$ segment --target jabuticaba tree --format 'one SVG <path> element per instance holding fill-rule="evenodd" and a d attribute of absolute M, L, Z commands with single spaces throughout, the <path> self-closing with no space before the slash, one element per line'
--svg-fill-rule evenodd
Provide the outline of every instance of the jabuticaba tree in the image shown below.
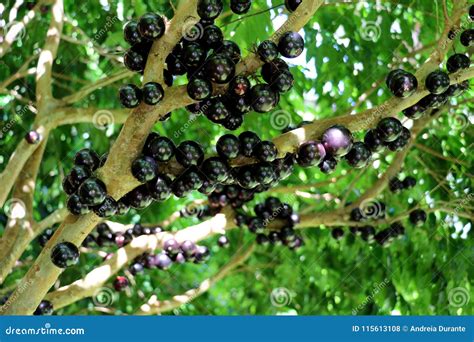
<path fill-rule="evenodd" d="M 1 5 L 0 68 L 1 137 L 0 166 L 1 239 L 0 244 L 0 313 L 45 315 L 200 314 L 472 314 L 472 216 L 472 100 L 474 7 L 465 0 L 434 2 L 367 3 L 303 0 L 274 3 L 245 0 L 198 0 L 99 4 L 54 0 Z"/>

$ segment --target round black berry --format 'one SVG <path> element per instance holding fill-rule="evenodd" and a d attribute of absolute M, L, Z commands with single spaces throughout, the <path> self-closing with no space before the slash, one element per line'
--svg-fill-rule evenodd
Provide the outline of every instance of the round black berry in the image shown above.
<path fill-rule="evenodd" d="M 218 54 L 210 58 L 206 63 L 206 75 L 211 81 L 219 84 L 223 84 L 227 83 L 234 77 L 235 73 L 235 65 L 231 58 L 227 57 L 228 56 L 222 54 Z"/>
<path fill-rule="evenodd" d="M 406 71 L 402 69 L 394 69 L 389 72 L 386 79 L 386 84 L 389 89 L 392 89 L 392 83 L 395 78 L 406 73 Z"/>
<path fill-rule="evenodd" d="M 416 90 L 418 86 L 418 81 L 414 75 L 407 72 L 403 72 L 396 75 L 391 79 L 390 84 L 390 89 L 393 95 L 397 97 L 404 98 L 411 96 Z"/>
<path fill-rule="evenodd" d="M 143 87 L 142 92 L 143 100 L 146 104 L 151 105 L 155 105 L 163 99 L 164 93 L 163 87 L 158 83 L 154 82 L 147 82 Z"/>
<path fill-rule="evenodd" d="M 135 178 L 140 182 L 144 183 L 153 179 L 156 175 L 158 170 L 158 166 L 156 162 L 153 158 L 146 156 L 141 156 L 133 161 L 131 168 L 132 173 Z"/>
<path fill-rule="evenodd" d="M 466 30 L 461 33 L 460 40 L 461 44 L 467 47 L 471 47 L 474 46 L 474 29 L 469 29 L 467 30 Z"/>
<path fill-rule="evenodd" d="M 139 72 L 143 71 L 145 67 L 146 61 L 146 59 L 139 53 L 131 49 L 130 49 L 125 52 L 124 57 L 124 64 L 126 68 L 132 71 Z"/>
<path fill-rule="evenodd" d="M 295 11 L 299 5 L 304 1 L 302 0 L 285 0 L 285 6 L 288 11 L 291 12 Z"/>
<path fill-rule="evenodd" d="M 256 112 L 263 113 L 267 112 L 273 109 L 277 104 L 277 97 L 275 92 L 269 85 L 263 84 L 258 84 L 251 88 L 250 96 L 252 107 Z"/>
<path fill-rule="evenodd" d="M 294 58 L 299 56 L 303 52 L 304 46 L 304 41 L 300 34 L 296 32 L 286 32 L 280 39 L 278 45 L 278 49 L 281 55 L 288 58 Z"/>
<path fill-rule="evenodd" d="M 146 39 L 150 40 L 154 40 L 160 38 L 165 32 L 165 24 L 163 19 L 160 15 L 153 13 L 146 13 L 139 19 L 138 24 L 138 29 L 141 36 Z"/>
<path fill-rule="evenodd" d="M 426 222 L 427 216 L 426 212 L 420 209 L 413 210 L 415 211 L 410 212 L 409 219 L 412 224 L 416 226 L 418 226 L 422 225 Z"/>
<path fill-rule="evenodd" d="M 133 108 L 137 107 L 140 103 L 142 99 L 142 93 L 140 89 L 136 86 L 132 84 L 128 84 L 123 86 L 122 86 L 119 91 L 119 96 L 120 102 L 124 107 L 129 108 Z"/>
<path fill-rule="evenodd" d="M 135 20 L 131 20 L 125 24 L 124 29 L 123 27 L 124 39 L 125 41 L 132 46 L 136 44 L 138 44 L 142 42 L 142 38 L 139 32 L 138 28 L 138 24 Z"/>
<path fill-rule="evenodd" d="M 246 76 L 240 75 L 238 75 L 234 78 L 233 78 L 229 84 L 229 86 L 228 90 L 231 95 L 235 95 L 239 97 L 241 97 L 247 94 L 251 87 L 250 81 L 249 80 Z"/>
<path fill-rule="evenodd" d="M 145 184 L 140 186 L 127 193 L 124 199 L 127 204 L 136 209 L 143 209 L 149 206 L 152 202 L 152 198 Z"/>
<path fill-rule="evenodd" d="M 66 268 L 74 265 L 78 263 L 79 259 L 79 251 L 77 247 L 73 243 L 69 242 L 62 242 L 54 246 L 51 252 L 51 260 L 53 264 L 60 268 Z"/>
<path fill-rule="evenodd" d="M 223 41 L 223 34 L 220 28 L 214 25 L 209 25 L 204 28 L 200 42 L 203 46 L 209 49 L 215 49 L 219 47 L 222 43 Z"/>
<path fill-rule="evenodd" d="M 204 246 L 196 246 L 196 248 L 193 254 L 194 263 L 196 263 L 198 264 L 206 262 L 208 259 L 209 261 L 210 253 L 210 252 L 208 248 Z"/>
<path fill-rule="evenodd" d="M 188 82 L 187 88 L 187 92 L 189 96 L 193 99 L 198 101 L 206 99 L 210 97 L 212 93 L 212 83 L 209 81 L 204 79 L 194 78 Z"/>
<path fill-rule="evenodd" d="M 334 125 L 326 130 L 323 134 L 321 141 L 327 153 L 335 157 L 341 157 L 347 154 L 351 148 L 353 141 L 351 132 L 343 126 L 339 125 Z"/>
<path fill-rule="evenodd" d="M 368 130 L 366 134 L 365 133 L 364 141 L 365 145 L 373 152 L 380 152 L 382 151 L 384 147 L 384 143 L 378 131 L 376 130 Z"/>
<path fill-rule="evenodd" d="M 237 170 L 236 179 L 239 185 L 245 189 L 251 189 L 255 188 L 258 184 L 256 177 L 254 168 L 250 165 L 249 165 L 241 167 Z"/>
<path fill-rule="evenodd" d="M 81 203 L 93 206 L 101 204 L 105 199 L 107 194 L 105 185 L 102 181 L 97 178 L 92 177 L 84 181 L 80 187 L 79 186 L 78 192 L 80 199 Z"/>
<path fill-rule="evenodd" d="M 407 117 L 415 120 L 421 117 L 426 110 L 427 109 L 419 104 L 421 103 L 418 103 L 414 105 L 403 110 L 403 114 Z"/>
<path fill-rule="evenodd" d="M 286 71 L 282 71 L 279 75 L 272 79 L 271 85 L 272 89 L 278 92 L 283 93 L 284 93 L 288 91 L 293 87 L 294 81 L 293 75 L 292 75 L 290 71 L 284 70 Z"/>
<path fill-rule="evenodd" d="M 155 178 L 147 183 L 147 187 L 150 194 L 156 201 L 164 201 L 170 197 L 171 193 L 171 180 L 168 176 L 164 175 L 159 175 Z"/>
<path fill-rule="evenodd" d="M 269 163 L 263 162 L 265 163 L 260 163 L 255 166 L 255 178 L 259 184 L 268 185 L 275 181 L 276 177 L 277 177 L 274 169 L 271 163 Z"/>
<path fill-rule="evenodd" d="M 334 239 L 339 240 L 344 236 L 344 230 L 341 228 L 337 227 L 337 228 L 332 229 L 331 234 Z"/>
<path fill-rule="evenodd" d="M 235 130 L 239 128 L 243 123 L 243 116 L 239 115 L 231 115 L 221 122 L 222 124 L 226 129 L 234 131 Z"/>
<path fill-rule="evenodd" d="M 443 93 L 449 88 L 450 84 L 450 79 L 448 74 L 440 70 L 430 73 L 427 77 L 425 83 L 425 85 L 428 91 L 433 94 L 438 95 Z"/>
<path fill-rule="evenodd" d="M 251 0 L 231 0 L 230 7 L 232 11 L 233 12 L 237 14 L 244 14 L 248 12 L 251 6 Z"/>
<path fill-rule="evenodd" d="M 172 140 L 166 137 L 160 136 L 155 138 L 149 142 L 148 146 L 145 145 L 144 153 L 148 156 L 151 157 L 157 161 L 162 162 L 166 162 L 170 160 L 174 156 L 176 148 Z"/>
<path fill-rule="evenodd" d="M 253 156 L 259 160 L 263 162 L 271 162 L 275 160 L 278 154 L 278 151 L 274 143 L 270 141 L 261 141 L 254 147 L 253 152 Z"/>
<path fill-rule="evenodd" d="M 46 300 L 42 300 L 37 308 L 34 312 L 33 315 L 45 315 L 43 316 L 49 315 L 47 316 L 52 315 L 53 311 L 54 311 L 53 306 L 53 305 L 50 301 Z"/>
<path fill-rule="evenodd" d="M 404 188 L 403 183 L 401 180 L 396 177 L 389 179 L 389 188 L 391 192 L 396 193 L 403 189 Z"/>
<path fill-rule="evenodd" d="M 405 127 L 402 127 L 402 130 L 398 138 L 394 141 L 387 144 L 388 149 L 395 152 L 396 151 L 401 151 L 408 143 L 410 139 L 411 135 L 410 131 Z"/>
<path fill-rule="evenodd" d="M 90 211 L 89 210 L 88 206 L 82 203 L 79 197 L 80 196 L 76 194 L 72 194 L 68 199 L 66 205 L 70 213 L 74 215 L 82 215 L 86 214 Z"/>
<path fill-rule="evenodd" d="M 88 149 L 82 149 L 75 154 L 74 160 L 74 164 L 76 165 L 80 165 L 88 168 L 92 171 L 96 170 L 99 166 L 100 162 L 100 159 L 98 155 L 95 151 Z"/>
<path fill-rule="evenodd" d="M 89 168 L 85 166 L 77 165 L 75 165 L 71 170 L 68 176 L 66 177 L 67 181 L 63 182 L 67 185 L 66 186 L 70 185 L 72 190 L 73 188 L 74 190 L 73 192 L 87 179 L 91 176 L 91 172 Z M 70 189 L 67 190 L 70 191 Z"/>
<path fill-rule="evenodd" d="M 448 58 L 446 65 L 448 71 L 451 73 L 457 72 L 458 70 L 465 69 L 469 68 L 471 62 L 469 57 L 463 54 L 454 54 Z"/>
<path fill-rule="evenodd" d="M 239 136 L 240 146 L 241 152 L 244 156 L 249 157 L 251 157 L 253 153 L 254 147 L 261 141 L 257 134 L 254 133 L 250 131 L 243 131 Z"/>
<path fill-rule="evenodd" d="M 183 54 L 183 60 L 186 66 L 191 67 L 197 67 L 201 65 L 204 61 L 206 57 L 206 52 L 203 47 L 199 44 L 194 42 L 190 43 L 184 47 Z"/>
<path fill-rule="evenodd" d="M 200 145 L 193 141 L 185 141 L 180 143 L 176 149 L 176 159 L 182 166 L 187 167 L 194 165 L 200 165 L 204 158 L 204 153 Z"/>
<path fill-rule="evenodd" d="M 222 0 L 199 0 L 197 8 L 197 12 L 201 19 L 214 19 L 218 17 L 222 11 L 223 9 L 223 5 Z"/>
<path fill-rule="evenodd" d="M 228 40 L 223 40 L 222 44 L 218 50 L 217 49 L 217 54 L 225 56 L 230 59 L 236 64 L 240 61 L 241 57 L 241 52 L 239 47 L 235 42 Z"/>
<path fill-rule="evenodd" d="M 42 139 L 41 134 L 36 131 L 32 130 L 32 131 L 27 132 L 25 136 L 25 141 L 26 139 L 27 143 L 32 145 L 35 144 L 39 143 L 41 140 Z"/>
<path fill-rule="evenodd" d="M 320 170 L 320 171 L 324 173 L 325 174 L 329 174 L 333 172 L 336 169 L 337 165 L 337 161 L 336 159 L 329 156 L 328 156 L 318 165 Z"/>
<path fill-rule="evenodd" d="M 201 168 L 202 173 L 210 180 L 214 182 L 223 182 L 227 178 L 230 171 L 228 166 L 226 162 L 218 157 L 212 157 L 207 159 L 202 163 Z"/>
<path fill-rule="evenodd" d="M 100 205 L 93 207 L 93 210 L 96 215 L 103 218 L 107 218 L 113 216 L 117 213 L 118 204 L 117 203 L 111 196 L 107 196 L 103 202 Z"/>
<path fill-rule="evenodd" d="M 411 176 L 407 176 L 403 181 L 403 188 L 408 189 L 414 187 L 416 184 L 416 180 L 415 178 Z"/>
<path fill-rule="evenodd" d="M 183 75 L 186 73 L 187 69 L 184 63 L 183 58 L 182 51 L 179 52 L 181 53 L 177 54 L 172 53 L 167 56 L 166 60 L 167 70 L 173 75 Z"/>
<path fill-rule="evenodd" d="M 313 166 L 319 164 L 323 159 L 327 155 L 324 146 L 320 142 L 314 141 L 308 141 L 299 146 L 296 159 L 298 165 L 305 167 Z"/>
<path fill-rule="evenodd" d="M 277 58 L 279 54 L 277 45 L 272 41 L 268 40 L 264 40 L 259 46 L 258 45 L 257 52 L 260 58 L 263 62 L 270 62 Z"/>
<path fill-rule="evenodd" d="M 262 77 L 267 83 L 271 83 L 273 79 L 277 77 L 278 75 L 284 71 L 289 71 L 289 67 L 287 63 L 282 60 L 278 58 L 277 58 L 272 61 L 273 62 L 266 63 L 262 66 L 261 73 Z"/>
<path fill-rule="evenodd" d="M 222 135 L 218 140 L 216 144 L 216 149 L 219 156 L 225 159 L 232 159 L 236 158 L 239 154 L 240 148 L 240 144 L 239 139 L 235 136 L 231 134 Z"/>
<path fill-rule="evenodd" d="M 401 132 L 403 127 L 401 123 L 398 119 L 391 117 L 387 117 L 380 120 L 377 126 L 377 130 L 383 142 L 391 142 L 397 139 Z"/>
<path fill-rule="evenodd" d="M 355 142 L 349 152 L 345 157 L 345 158 L 349 165 L 355 168 L 362 168 L 368 165 L 372 154 L 370 150 L 366 144 L 362 142 Z"/>

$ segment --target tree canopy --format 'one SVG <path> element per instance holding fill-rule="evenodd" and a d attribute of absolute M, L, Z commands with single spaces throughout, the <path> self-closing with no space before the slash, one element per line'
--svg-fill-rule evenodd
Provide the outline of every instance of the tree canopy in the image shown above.
<path fill-rule="evenodd" d="M 3 212 L 0 218 L 0 295 L 5 297 L 4 314 L 31 314 L 47 292 L 57 315 L 145 314 L 204 315 L 286 314 L 305 315 L 389 314 L 416 315 L 473 315 L 472 162 L 472 112 L 474 105 L 472 88 L 414 121 L 401 113 L 428 94 L 423 83 L 430 72 L 445 68 L 447 58 L 454 53 L 472 54 L 474 48 L 461 45 L 459 35 L 474 25 L 469 18 L 467 1 L 323 1 L 305 0 L 295 12 L 289 12 L 282 1 L 253 1 L 248 14 L 234 14 L 225 0 L 223 13 L 214 21 L 226 37 L 239 45 L 244 62 L 236 66 L 255 83 L 262 81 L 256 47 L 284 25 L 304 38 L 304 51 L 298 58 L 286 59 L 295 80 L 291 91 L 281 95 L 278 106 L 267 113 L 249 112 L 238 130 L 231 131 L 185 109 L 194 102 L 186 93 L 187 76 L 175 76 L 173 85 L 165 88 L 163 101 L 153 108 L 143 105 L 131 110 L 122 107 L 118 97 L 119 88 L 128 82 L 140 86 L 143 80 L 163 82 L 164 60 L 179 40 L 197 22 L 196 1 L 156 1 L 130 0 L 86 2 L 55 0 L 35 3 L 10 0 L 0 6 L 0 202 Z M 228 206 L 210 215 L 206 207 L 209 197 L 195 190 L 182 199 L 175 196 L 141 210 L 132 209 L 125 215 L 106 218 L 111 229 L 123 230 L 137 224 L 151 227 L 162 226 L 165 233 L 136 237 L 127 246 L 82 247 L 78 264 L 62 272 L 52 264 L 38 239 L 49 229 L 56 232 L 44 249 L 50 251 L 54 242 L 73 241 L 78 246 L 102 219 L 91 213 L 78 217 L 68 214 L 62 182 L 73 166 L 76 152 L 87 147 L 101 155 L 109 153 L 106 164 L 97 172 L 111 195 L 117 200 L 139 184 L 130 173 L 131 162 L 138 156 L 149 132 L 154 131 L 178 144 L 189 139 L 200 143 L 207 157 L 216 154 L 216 144 L 221 135 L 253 131 L 263 140 L 273 140 L 281 155 L 295 151 L 302 142 L 319 138 L 327 128 L 337 123 L 348 127 L 357 142 L 384 117 L 395 116 L 411 131 L 412 138 L 404 150 L 375 153 L 367 167 L 355 169 L 342 159 L 333 173 L 325 174 L 317 167 L 295 166 L 291 175 L 266 191 L 258 193 L 238 211 L 253 215 L 254 206 L 272 195 L 291 205 L 302 221 L 294 227 L 305 243 L 295 251 L 283 246 L 262 246 L 255 243 L 255 235 L 235 224 L 236 212 Z M 211 258 L 203 264 L 174 264 L 169 270 L 151 269 L 131 277 L 129 265 L 136 256 L 162 248 L 166 233 L 193 239 L 210 248 Z M 122 36 L 125 23 L 148 12 L 159 13 L 166 17 L 167 27 L 164 36 L 153 43 L 144 76 L 125 69 L 122 56 L 129 47 Z M 409 98 L 395 98 L 384 83 L 389 72 L 400 67 L 418 77 L 419 89 Z M 369 243 L 354 229 L 371 224 L 379 232 L 396 222 L 402 223 L 406 232 L 389 244 Z M 394 178 L 414 177 L 417 185 L 395 193 L 390 188 Z M 473 67 L 450 74 L 452 85 L 474 78 Z M 426 222 L 416 227 L 407 218 L 417 208 L 427 212 Z M 126 276 L 131 285 L 123 292 L 114 291 L 115 276 Z M 370 221 L 356 222 L 350 212 L 358 208 L 369 211 Z M 25 134 L 38 131 L 42 140 L 36 144 L 27 144 Z M 219 247 L 218 240 L 224 232 L 230 243 L 228 248 Z M 342 227 L 343 238 L 335 240 L 333 231 Z M 386 211 L 386 217 L 375 219 L 372 211 Z M 168 121 L 158 120 L 172 111 Z"/>

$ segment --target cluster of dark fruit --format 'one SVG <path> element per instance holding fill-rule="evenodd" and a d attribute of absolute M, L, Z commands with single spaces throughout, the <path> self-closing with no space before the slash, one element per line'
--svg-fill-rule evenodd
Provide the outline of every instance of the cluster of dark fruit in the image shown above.
<path fill-rule="evenodd" d="M 232 202 L 237 207 L 249 200 L 251 193 L 243 189 L 255 189 L 260 186 L 262 191 L 273 185 L 290 174 L 292 164 L 283 159 L 277 159 L 277 149 L 271 141 L 262 141 L 254 132 L 242 132 L 238 137 L 228 134 L 221 137 L 216 145 L 218 156 L 204 159 L 204 153 L 199 144 L 193 141 L 185 141 L 177 146 L 169 139 L 153 133 L 149 136 L 143 150 L 143 154 L 132 163 L 132 173 L 136 179 L 144 184 L 132 191 L 140 193 L 144 206 L 137 207 L 135 203 L 128 201 L 132 207 L 139 209 L 149 205 L 153 199 L 159 201 L 164 201 L 172 194 L 181 198 L 187 196 L 191 191 L 196 190 L 209 196 L 211 208 L 217 208 L 216 203 L 223 203 L 222 194 L 226 194 L 225 203 Z M 229 161 L 239 156 L 256 157 L 260 162 L 256 164 L 233 168 L 229 165 Z M 163 163 L 169 162 L 173 158 L 186 169 L 178 175 L 160 173 L 159 169 L 167 169 Z"/>
<path fill-rule="evenodd" d="M 187 107 L 188 111 L 195 114 L 203 114 L 211 121 L 231 130 L 237 129 L 243 123 L 243 116 L 251 110 L 262 113 L 272 110 L 279 103 L 280 93 L 286 92 L 292 87 L 294 80 L 287 64 L 278 58 L 279 54 L 289 58 L 297 57 L 303 50 L 304 42 L 301 36 L 295 32 L 288 32 L 280 37 L 278 45 L 271 41 L 264 41 L 257 47 L 257 54 L 265 64 L 262 69 L 262 77 L 268 83 L 252 85 L 249 79 L 244 75 L 236 75 L 236 65 L 241 59 L 241 50 L 235 42 L 224 39 L 222 31 L 214 24 L 214 20 L 219 16 L 223 8 L 222 1 L 210 0 L 198 2 L 198 13 L 201 19 L 189 32 L 192 35 L 183 37 L 166 59 L 167 68 L 172 75 L 186 75 L 188 79 L 187 90 L 189 97 L 198 102 Z M 250 6 L 250 1 L 240 1 L 231 1 L 231 9 L 237 13 L 245 13 Z M 220 85 L 229 84 L 227 93 L 213 97 L 214 84 Z"/>
<path fill-rule="evenodd" d="M 371 158 L 372 154 L 368 146 L 362 142 L 353 142 L 352 134 L 346 127 L 339 125 L 334 125 L 326 130 L 319 141 L 309 141 L 300 145 L 297 152 L 296 160 L 299 165 L 305 167 L 318 166 L 323 173 L 328 174 L 335 170 L 339 160 L 344 157 L 348 164 L 356 168 L 361 168 L 367 166 Z"/>
<path fill-rule="evenodd" d="M 295 232 L 294 227 L 299 221 L 299 215 L 293 211 L 291 205 L 281 202 L 277 197 L 268 197 L 265 202 L 256 204 L 254 208 L 255 216 L 250 216 L 240 213 L 236 215 L 236 222 L 239 227 L 247 227 L 250 232 L 256 235 L 256 240 L 259 245 L 284 245 L 293 250 L 300 248 L 304 243 L 302 237 Z M 275 229 L 269 225 L 279 227 Z"/>
<path fill-rule="evenodd" d="M 413 176 L 408 176 L 403 179 L 403 181 L 401 180 L 397 177 L 395 177 L 389 180 L 389 190 L 394 193 L 397 193 L 403 190 L 413 188 L 416 184 L 416 180 Z"/>
<path fill-rule="evenodd" d="M 96 245 L 100 247 L 107 247 L 116 246 L 120 248 L 130 243 L 134 237 L 138 237 L 144 235 L 150 235 L 157 234 L 164 231 L 162 227 L 158 226 L 154 227 L 145 227 L 140 224 L 136 224 L 131 228 L 128 229 L 123 232 L 113 232 L 110 228 L 106 223 L 101 223 L 96 226 L 96 233 L 89 234 L 83 242 L 83 247 L 90 247 Z"/>
<path fill-rule="evenodd" d="M 145 13 L 138 21 L 132 20 L 126 23 L 124 27 L 124 40 L 131 45 L 131 49 L 127 50 L 124 56 L 124 65 L 130 70 L 142 73 L 145 67 L 148 55 L 154 40 L 158 39 L 165 33 L 165 23 L 163 17 L 154 13 Z M 141 89 L 133 84 L 128 84 L 121 87 L 119 91 L 119 98 L 122 105 L 127 108 L 133 108 L 138 106 L 142 101 L 149 105 L 156 105 L 161 101 L 164 95 L 164 90 L 162 85 L 156 82 L 147 82 Z M 164 68 L 163 77 L 166 85 L 170 87 L 173 83 L 173 78 L 169 71 Z"/>
<path fill-rule="evenodd" d="M 75 215 L 83 215 L 91 211 L 100 217 L 109 217 L 117 214 L 122 215 L 128 212 L 129 206 L 123 201 L 115 201 L 112 197 L 107 195 L 106 186 L 101 180 L 94 176 L 94 172 L 105 163 L 107 157 L 107 153 L 100 158 L 95 151 L 88 149 L 83 149 L 76 153 L 73 167 L 63 181 L 63 189 L 69 197 L 67 201 L 67 207 L 70 212 Z"/>
<path fill-rule="evenodd" d="M 405 127 L 402 124 L 397 118 L 392 117 L 388 117 L 380 120 L 375 129 L 368 130 L 364 138 L 365 145 L 369 148 L 371 152 L 378 153 L 382 152 L 387 147 L 390 151 L 400 151 L 407 145 L 410 139 L 411 135 L 410 131 Z"/>
<path fill-rule="evenodd" d="M 132 20 L 126 23 L 124 27 L 124 39 L 131 47 L 126 52 L 124 56 L 124 64 L 129 70 L 137 72 L 143 72 L 146 64 L 148 55 L 154 41 L 162 37 L 165 32 L 165 21 L 161 15 L 154 13 L 146 13 L 136 21 L 137 20 Z"/>
<path fill-rule="evenodd" d="M 82 244 L 82 246 L 88 248 L 96 245 L 100 247 L 110 247 L 115 246 L 119 248 L 129 244 L 134 237 L 138 237 L 142 235 L 150 235 L 159 233 L 163 231 L 163 228 L 159 226 L 153 227 L 147 227 L 137 224 L 123 232 L 113 232 L 106 222 L 98 224 L 95 228 L 95 231 L 87 235 Z M 44 247 L 53 235 L 55 231 L 51 228 L 47 228 L 38 238 L 40 246 Z"/>
<path fill-rule="evenodd" d="M 162 252 L 155 254 L 151 254 L 145 253 L 134 259 L 129 268 L 130 273 L 133 275 L 143 272 L 144 269 L 148 269 L 157 268 L 163 270 L 169 269 L 173 263 L 181 264 L 187 262 L 191 262 L 197 264 L 205 263 L 210 258 L 210 252 L 208 248 L 204 246 L 200 246 L 189 240 L 179 243 L 174 239 L 169 239 L 164 242 Z"/>
<path fill-rule="evenodd" d="M 395 222 L 387 228 L 377 232 L 374 226 L 368 225 L 360 227 L 350 227 L 350 231 L 353 235 L 357 237 L 361 237 L 364 241 L 370 244 L 377 242 L 380 246 L 388 247 L 394 240 L 398 238 L 402 238 L 405 233 L 405 228 L 399 222 Z M 337 227 L 332 229 L 331 234 L 334 239 L 339 240 L 343 238 L 344 234 L 344 228 Z"/>
<path fill-rule="evenodd" d="M 448 58 L 446 65 L 448 73 L 441 70 L 434 71 L 428 75 L 425 81 L 425 87 L 430 93 L 414 105 L 403 110 L 405 116 L 412 119 L 418 119 L 429 109 L 436 109 L 447 103 L 450 98 L 459 96 L 469 89 L 469 81 L 467 80 L 457 84 L 450 85 L 450 81 L 449 74 L 455 73 L 460 70 L 469 68 L 471 63 L 470 58 L 464 54 L 454 54 Z M 398 69 L 390 72 L 386 82 L 389 87 L 395 85 L 401 88 L 399 79 L 404 79 L 404 70 Z"/>

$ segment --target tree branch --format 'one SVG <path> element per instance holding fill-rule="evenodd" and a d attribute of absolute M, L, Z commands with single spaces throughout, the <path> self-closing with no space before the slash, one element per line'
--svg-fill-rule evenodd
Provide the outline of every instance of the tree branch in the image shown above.
<path fill-rule="evenodd" d="M 67 104 L 71 104 L 77 102 L 96 90 L 104 87 L 120 80 L 133 76 L 134 72 L 125 69 L 109 76 L 101 79 L 95 82 L 84 87 L 75 93 L 65 97 L 60 100 L 63 105 Z"/>
<path fill-rule="evenodd" d="M 41 6 L 45 4 L 48 1 L 40 0 L 34 7 L 34 8 L 27 12 L 25 16 L 18 22 L 11 26 L 7 33 L 5 34 L 3 42 L 0 45 L 0 58 L 2 58 L 8 51 L 13 43 L 21 32 L 26 28 L 27 24 L 31 22 L 39 10 Z"/>

